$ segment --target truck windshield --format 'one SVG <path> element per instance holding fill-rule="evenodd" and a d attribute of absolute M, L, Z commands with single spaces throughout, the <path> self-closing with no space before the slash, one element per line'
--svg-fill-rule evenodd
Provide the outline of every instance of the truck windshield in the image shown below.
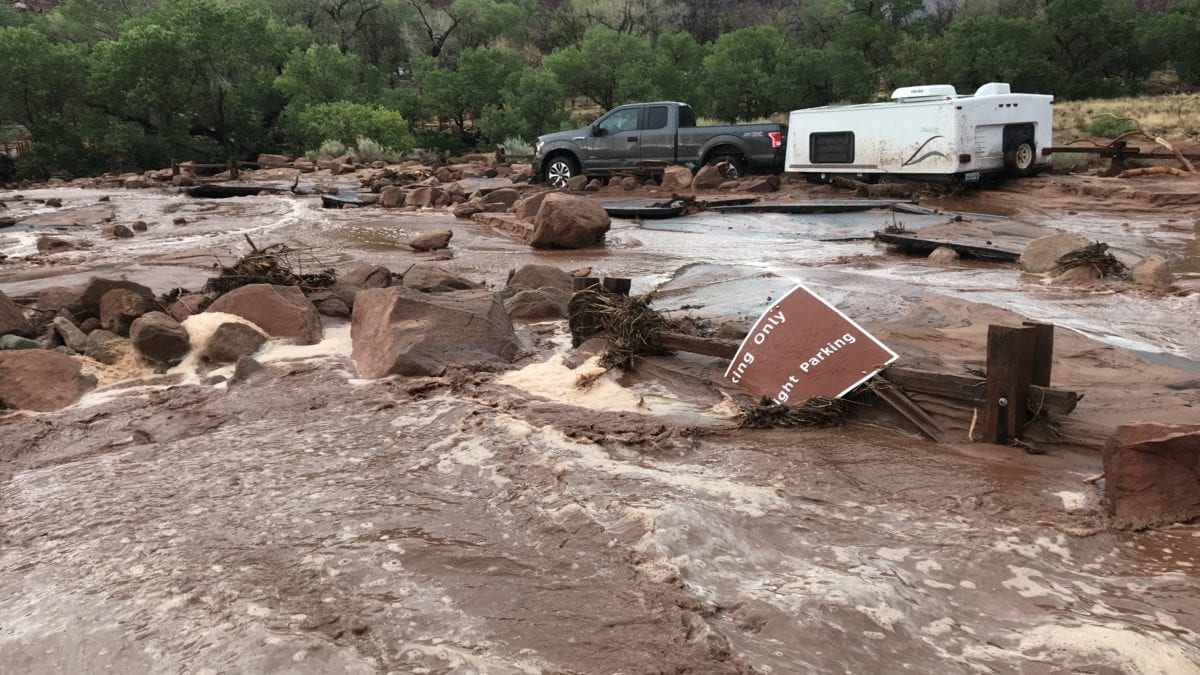
<path fill-rule="evenodd" d="M 680 128 L 695 127 L 696 125 L 696 117 L 694 112 L 688 105 L 679 105 L 679 121 L 678 125 Z"/>

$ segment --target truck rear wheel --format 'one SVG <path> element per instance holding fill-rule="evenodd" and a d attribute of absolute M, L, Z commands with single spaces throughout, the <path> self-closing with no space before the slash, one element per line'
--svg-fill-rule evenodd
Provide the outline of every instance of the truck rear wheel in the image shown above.
<path fill-rule="evenodd" d="M 734 180 L 742 177 L 746 175 L 746 161 L 744 157 L 739 154 L 719 154 L 711 156 L 707 164 L 713 166 L 722 165 L 721 173 L 722 177 L 728 180 Z"/>
<path fill-rule="evenodd" d="M 1034 165 L 1036 158 L 1036 152 L 1033 141 L 1027 137 L 1018 137 L 1009 143 L 1004 152 L 1004 164 L 1006 172 L 1010 177 L 1023 177 L 1032 175 L 1034 171 Z"/>
<path fill-rule="evenodd" d="M 545 181 L 553 187 L 565 188 L 569 180 L 581 173 L 579 163 L 569 155 L 562 154 L 551 157 L 547 162 L 545 169 Z"/>

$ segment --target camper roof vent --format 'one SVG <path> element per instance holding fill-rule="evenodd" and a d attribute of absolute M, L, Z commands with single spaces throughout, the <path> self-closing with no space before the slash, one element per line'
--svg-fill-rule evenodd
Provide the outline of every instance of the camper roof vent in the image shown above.
<path fill-rule="evenodd" d="M 894 91 L 891 98 L 895 101 L 902 102 L 912 101 L 933 100 L 957 97 L 957 92 L 953 85 L 924 85 L 900 88 Z"/>
<path fill-rule="evenodd" d="M 983 85 L 977 89 L 974 95 L 975 97 L 1002 95 L 1006 95 L 1011 93 L 1011 88 L 1008 83 L 992 82 Z"/>

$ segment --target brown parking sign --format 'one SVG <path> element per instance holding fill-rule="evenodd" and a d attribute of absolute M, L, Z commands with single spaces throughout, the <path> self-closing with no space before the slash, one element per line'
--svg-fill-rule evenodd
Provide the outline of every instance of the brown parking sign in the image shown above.
<path fill-rule="evenodd" d="M 725 374 L 726 378 L 756 398 L 766 397 L 780 404 L 799 404 L 815 396 L 841 397 L 876 374 L 886 365 L 896 360 L 898 355 L 833 306 L 801 284 L 765 311 L 743 342 Z"/>

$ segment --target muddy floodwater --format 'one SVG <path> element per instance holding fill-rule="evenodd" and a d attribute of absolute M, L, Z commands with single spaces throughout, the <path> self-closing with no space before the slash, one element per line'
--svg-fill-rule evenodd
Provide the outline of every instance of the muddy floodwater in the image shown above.
<path fill-rule="evenodd" d="M 523 352 L 508 372 L 455 371 L 442 378 L 360 380 L 350 359 L 349 325 L 329 319 L 323 343 L 307 347 L 269 345 L 259 358 L 268 368 L 235 385 L 184 367 L 97 390 L 63 412 L 0 416 L 0 673 L 236 673 L 1200 673 L 1200 525 L 1143 532 L 1107 530 L 1099 485 L 1083 480 L 1102 471 L 1095 440 L 1034 456 L 1014 448 L 923 441 L 917 434 L 867 423 L 823 430 L 737 430 L 730 401 L 669 375 L 673 363 L 719 373 L 724 362 L 706 357 L 657 357 L 657 372 L 595 374 L 593 363 L 574 353 L 564 321 L 519 326 Z M 616 221 L 604 248 L 540 253 L 503 234 L 441 212 L 393 213 L 379 209 L 324 210 L 315 198 L 265 196 L 206 201 L 161 191 L 25 190 L 26 198 L 60 197 L 63 210 L 10 200 L 8 215 L 43 214 L 106 203 L 120 222 L 145 220 L 150 229 L 128 241 L 89 237 L 93 247 L 33 263 L 37 233 L 89 231 L 56 223 L 0 229 L 0 288 L 13 297 L 98 276 L 124 276 L 159 291 L 202 286 L 214 262 L 231 262 L 255 243 L 287 242 L 308 252 L 315 269 L 380 263 L 398 272 L 426 260 L 499 289 L 512 269 L 533 262 L 633 279 L 634 293 L 655 292 L 653 307 L 716 321 L 749 319 L 801 281 L 910 356 L 978 354 L 978 345 L 945 338 L 976 330 L 971 315 L 1014 313 L 1064 328 L 1062 379 L 1083 392 L 1086 382 L 1105 384 L 1076 414 L 1090 424 L 1116 424 L 1159 409 L 1181 417 L 1200 408 L 1196 389 L 1157 398 L 1157 379 L 1200 377 L 1200 295 L 1069 290 L 1025 277 L 1012 265 L 968 261 L 943 269 L 885 251 L 869 237 L 899 217 L 911 229 L 952 217 L 865 213 L 798 215 L 699 214 L 665 221 Z M 1148 206 L 1083 213 L 1075 202 L 1041 203 L 1015 216 L 1107 241 L 1123 256 L 1164 255 L 1182 280 L 1198 272 L 1194 231 Z M 402 244 L 413 233 L 445 226 L 455 231 L 449 253 L 416 254 Z M 990 202 L 979 196 L 961 211 L 984 211 Z M 1009 197 L 992 210 L 1010 216 Z"/>

